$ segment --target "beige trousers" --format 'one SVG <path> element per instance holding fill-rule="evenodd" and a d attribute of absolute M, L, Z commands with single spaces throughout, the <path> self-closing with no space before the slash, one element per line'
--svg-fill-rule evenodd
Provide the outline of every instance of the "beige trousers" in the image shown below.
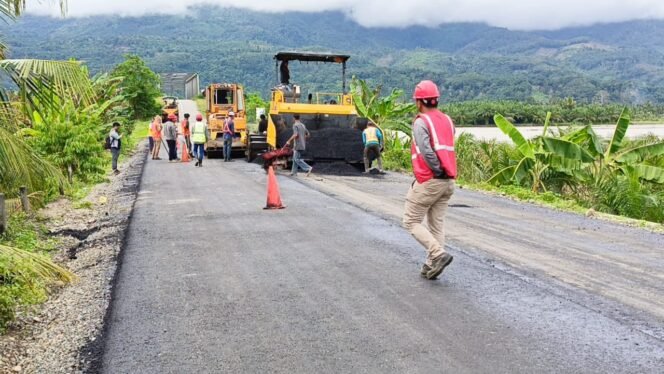
<path fill-rule="evenodd" d="M 453 179 L 432 179 L 424 183 L 414 182 L 409 191 L 406 198 L 405 209 L 403 220 L 403 225 L 416 240 L 425 247 L 427 254 L 426 264 L 430 266 L 432 264 L 432 260 L 444 254 L 444 220 L 449 201 L 454 192 L 455 182 Z M 423 223 L 425 216 L 427 217 L 428 228 Z"/>
<path fill-rule="evenodd" d="M 162 138 L 158 138 L 160 139 L 154 139 L 154 145 L 152 154 L 152 158 L 154 159 L 160 156 L 159 155 L 159 154 L 162 141 Z"/>

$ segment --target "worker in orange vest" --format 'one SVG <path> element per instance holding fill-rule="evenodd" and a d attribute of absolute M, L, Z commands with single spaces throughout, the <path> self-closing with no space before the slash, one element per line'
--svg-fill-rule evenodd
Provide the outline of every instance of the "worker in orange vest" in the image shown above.
<path fill-rule="evenodd" d="M 160 116 L 155 116 L 151 128 L 151 132 L 154 143 L 154 146 L 152 152 L 152 160 L 160 160 L 159 154 L 162 141 L 162 120 Z"/>
<path fill-rule="evenodd" d="M 181 130 L 184 137 L 185 143 L 190 157 L 193 157 L 193 153 L 191 141 L 191 128 L 189 120 L 190 116 L 190 114 L 185 112 L 184 117 L 184 118 L 181 122 L 180 127 L 181 125 Z"/>
<path fill-rule="evenodd" d="M 413 123 L 412 128 L 411 157 L 415 179 L 407 195 L 403 220 L 403 225 L 419 243 L 426 248 L 427 258 L 420 272 L 422 276 L 430 280 L 436 279 L 453 260 L 453 256 L 444 250 L 444 217 L 451 197 L 454 191 L 457 173 L 454 143 L 454 125 L 450 117 L 437 109 L 440 95 L 437 85 L 431 81 L 422 81 L 416 86 L 413 97 L 419 113 Z M 427 227 L 422 223 L 427 216 Z"/>

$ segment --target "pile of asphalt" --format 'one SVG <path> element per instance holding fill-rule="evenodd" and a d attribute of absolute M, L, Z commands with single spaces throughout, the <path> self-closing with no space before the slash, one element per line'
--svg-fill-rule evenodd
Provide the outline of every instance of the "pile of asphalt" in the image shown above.
<path fill-rule="evenodd" d="M 358 162 L 362 161 L 364 147 L 362 141 L 362 134 L 360 130 L 352 128 L 330 127 L 326 127 L 316 130 L 310 129 L 310 137 L 307 141 L 306 147 L 307 149 L 303 154 L 304 159 L 331 159 Z M 292 134 L 292 129 L 283 129 L 278 136 L 278 143 L 283 144 L 289 139 Z"/>
<path fill-rule="evenodd" d="M 344 162 L 317 162 L 313 164 L 313 173 L 319 175 L 325 175 L 348 176 L 355 176 L 362 175 L 363 171 L 363 166 L 356 165 L 352 165 Z"/>

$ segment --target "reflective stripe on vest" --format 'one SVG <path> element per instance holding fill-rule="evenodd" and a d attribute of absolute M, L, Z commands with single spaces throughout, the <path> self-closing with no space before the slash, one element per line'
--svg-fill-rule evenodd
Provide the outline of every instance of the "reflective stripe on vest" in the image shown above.
<path fill-rule="evenodd" d="M 380 142 L 378 136 L 378 129 L 375 127 L 367 127 L 364 131 L 365 136 L 366 144 L 380 144 Z"/>
<path fill-rule="evenodd" d="M 450 117 L 440 111 L 436 110 L 425 114 L 420 114 L 417 118 L 423 119 L 429 131 L 431 146 L 440 161 L 442 168 L 447 176 L 451 178 L 456 178 L 457 174 L 456 161 L 454 146 L 454 135 L 455 131 L 453 123 Z M 434 174 L 424 159 L 418 146 L 412 140 L 411 151 L 411 156 L 415 177 L 419 183 L 423 183 L 433 178 Z"/>
<path fill-rule="evenodd" d="M 192 139 L 194 143 L 202 144 L 206 142 L 206 133 L 204 124 L 201 122 L 196 122 L 193 127 L 193 134 Z"/>

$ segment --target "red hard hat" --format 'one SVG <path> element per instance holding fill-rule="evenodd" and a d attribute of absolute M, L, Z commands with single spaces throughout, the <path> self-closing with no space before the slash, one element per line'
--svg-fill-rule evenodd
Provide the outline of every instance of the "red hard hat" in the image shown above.
<path fill-rule="evenodd" d="M 426 99 L 439 98 L 440 94 L 437 85 L 433 82 L 429 80 L 424 80 L 419 83 L 414 90 L 413 99 Z"/>
<path fill-rule="evenodd" d="M 169 116 L 168 114 L 168 119 L 172 121 L 176 121 L 177 120 L 177 116 L 174 114 L 170 114 Z"/>
<path fill-rule="evenodd" d="M 202 121 L 203 117 L 202 118 L 202 114 L 198 113 L 196 116 L 196 120 L 198 121 Z"/>

